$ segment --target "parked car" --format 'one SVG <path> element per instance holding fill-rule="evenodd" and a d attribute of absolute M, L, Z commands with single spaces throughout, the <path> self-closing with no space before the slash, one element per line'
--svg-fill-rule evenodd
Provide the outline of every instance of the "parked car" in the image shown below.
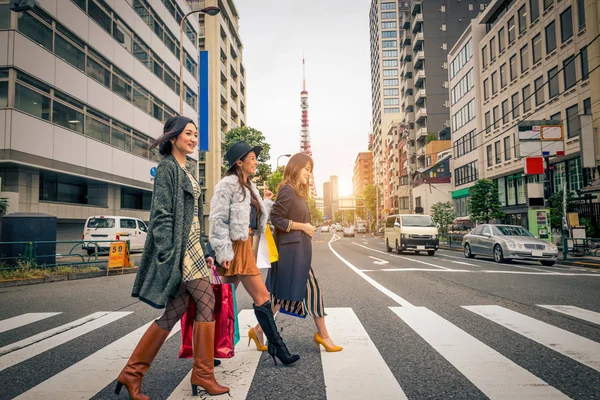
<path fill-rule="evenodd" d="M 335 227 L 336 232 L 342 232 L 344 229 L 342 225 L 340 224 L 336 224 Z"/>
<path fill-rule="evenodd" d="M 476 256 L 486 256 L 493 257 L 495 262 L 501 263 L 506 261 L 515 260 L 529 260 L 538 261 L 545 266 L 550 266 L 554 265 L 558 257 L 558 250 L 556 245 L 536 238 L 525 228 L 521 226 L 488 224 L 484 224 L 477 227 L 463 237 L 463 242 L 464 256 L 467 258 L 473 258 Z"/>
<path fill-rule="evenodd" d="M 355 232 L 354 227 L 346 227 L 348 228 L 344 228 L 343 232 L 343 236 L 346 237 L 355 237 Z"/>
<path fill-rule="evenodd" d="M 357 233 L 367 233 L 366 226 L 364 225 L 359 224 L 357 227 Z"/>
<path fill-rule="evenodd" d="M 429 215 L 404 214 L 398 215 L 391 215 L 386 220 L 384 236 L 386 251 L 391 252 L 393 248 L 398 255 L 404 251 L 413 251 L 418 254 L 422 251 L 427 251 L 428 255 L 433 256 L 439 247 L 438 228 Z"/>
<path fill-rule="evenodd" d="M 330 226 L 325 225 L 321 226 L 321 232 L 329 232 L 329 227 Z"/>
<path fill-rule="evenodd" d="M 83 243 L 82 247 L 90 255 L 96 253 L 96 245 L 93 241 L 102 241 L 102 243 L 98 243 L 98 251 L 107 251 L 111 243 L 103 241 L 116 241 L 117 234 L 123 240 L 129 240 L 130 250 L 143 250 L 145 243 L 148 229 L 146 224 L 141 220 L 133 217 L 115 216 L 92 216 L 87 218 L 82 235 L 82 240 L 91 242 Z"/>

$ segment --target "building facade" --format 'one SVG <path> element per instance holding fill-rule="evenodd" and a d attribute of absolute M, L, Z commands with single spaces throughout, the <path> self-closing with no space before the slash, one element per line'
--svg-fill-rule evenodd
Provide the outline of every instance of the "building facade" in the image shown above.
<path fill-rule="evenodd" d="M 189 5 L 195 8 L 213 6 L 219 7 L 221 11 L 216 17 L 210 17 L 200 13 L 198 18 L 199 28 L 199 52 L 207 52 L 207 74 L 208 104 L 201 103 L 200 107 L 208 107 L 208 151 L 200 153 L 199 160 L 200 177 L 205 179 L 200 182 L 204 184 L 204 227 L 208 226 L 207 221 L 210 209 L 209 203 L 216 183 L 221 179 L 221 168 L 223 156 L 221 152 L 221 143 L 228 131 L 235 128 L 246 125 L 246 73 L 243 61 L 243 46 L 239 33 L 239 15 L 233 0 L 188 0 Z"/>
<path fill-rule="evenodd" d="M 359 152 L 357 156 L 354 164 L 353 177 L 353 194 L 358 197 L 362 192 L 366 186 L 373 183 L 373 155 L 371 151 L 366 151 L 364 152 Z"/>
<path fill-rule="evenodd" d="M 323 215 L 325 220 L 332 220 L 333 218 L 332 197 L 332 193 L 331 182 L 323 182 Z"/>
<path fill-rule="evenodd" d="M 196 45 L 198 29 L 192 18 L 185 27 L 184 43 L 179 43 L 179 21 L 190 9 L 183 0 L 165 0 L 149 2 L 144 0 L 38 0 L 34 10 L 17 13 L 10 11 L 8 0 L 0 0 L 0 121 L 0 174 L 5 190 L 16 193 L 18 208 L 11 211 L 48 213 L 57 217 L 59 231 L 72 225 L 81 233 L 82 223 L 88 216 L 114 214 L 148 219 L 153 185 L 153 170 L 160 158 L 156 150 L 149 151 L 148 146 L 162 134 L 164 120 L 179 113 L 179 51 L 185 51 L 184 81 L 185 89 L 184 115 L 198 120 L 198 51 Z M 194 154 L 188 158 L 187 167 L 197 175 L 198 156 Z"/>

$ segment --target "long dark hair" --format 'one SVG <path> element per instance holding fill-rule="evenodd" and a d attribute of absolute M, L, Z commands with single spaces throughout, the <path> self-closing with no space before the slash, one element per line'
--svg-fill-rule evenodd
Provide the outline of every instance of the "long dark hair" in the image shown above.
<path fill-rule="evenodd" d="M 259 199 L 256 199 L 251 189 L 251 182 L 249 177 L 245 182 L 244 179 L 242 169 L 236 162 L 227 172 L 225 176 L 236 175 L 241 186 L 247 188 L 251 195 L 251 201 L 259 211 L 260 207 Z M 247 153 L 239 160 L 243 162 L 247 157 L 248 157 L 249 153 Z M 244 196 L 241 201 L 244 201 L 246 197 L 246 191 L 244 191 Z"/>
<path fill-rule="evenodd" d="M 163 130 L 163 135 L 154 141 L 149 148 L 151 150 L 158 146 L 160 154 L 164 156 L 172 154 L 172 146 L 171 139 L 176 139 L 184 130 L 188 123 L 192 123 L 196 126 L 195 122 L 190 118 L 178 115 L 170 118 L 165 122 Z"/>
<path fill-rule="evenodd" d="M 303 153 L 297 153 L 291 157 L 284 170 L 283 179 L 278 188 L 278 191 L 285 184 L 292 186 L 297 196 L 305 199 L 305 200 L 309 198 L 309 193 L 310 181 L 306 184 L 300 183 L 299 179 L 301 171 L 309 164 L 311 172 L 313 171 L 314 163 L 311 157 Z"/>

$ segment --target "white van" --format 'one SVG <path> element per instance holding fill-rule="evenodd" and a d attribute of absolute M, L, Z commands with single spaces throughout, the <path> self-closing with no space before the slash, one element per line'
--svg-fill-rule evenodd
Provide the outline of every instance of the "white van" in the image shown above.
<path fill-rule="evenodd" d="M 413 214 L 400 214 L 387 217 L 384 236 L 386 251 L 391 252 L 393 248 L 399 254 L 405 251 L 413 251 L 418 254 L 422 251 L 427 251 L 428 255 L 433 256 L 439 247 L 438 228 L 429 215 Z"/>
<path fill-rule="evenodd" d="M 98 244 L 99 250 L 105 250 L 109 248 L 109 242 L 103 242 L 108 240 L 115 241 L 118 233 L 120 240 L 129 240 L 131 250 L 143 250 L 145 243 L 148 229 L 146 224 L 141 220 L 137 218 L 120 216 L 92 216 L 87 218 L 83 231 L 82 240 L 91 242 L 83 244 L 83 248 L 90 255 L 96 251 L 96 244 L 92 241 L 104 241 Z"/>

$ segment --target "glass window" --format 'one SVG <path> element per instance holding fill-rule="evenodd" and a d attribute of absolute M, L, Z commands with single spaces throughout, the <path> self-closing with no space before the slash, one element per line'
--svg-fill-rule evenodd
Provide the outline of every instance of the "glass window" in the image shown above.
<path fill-rule="evenodd" d="M 523 5 L 518 11 L 518 12 L 519 34 L 523 33 L 526 30 L 527 26 L 526 16 L 527 14 L 525 5 Z"/>
<path fill-rule="evenodd" d="M 577 191 L 583 188 L 584 182 L 582 170 L 580 162 L 580 157 L 568 160 L 567 164 L 568 176 L 568 189 L 571 191 Z"/>
<path fill-rule="evenodd" d="M 496 141 L 494 144 L 495 154 L 495 163 L 497 164 L 501 163 L 501 143 L 500 141 Z"/>
<path fill-rule="evenodd" d="M 111 144 L 116 147 L 120 148 L 128 152 L 132 151 L 131 150 L 131 138 L 130 134 L 119 130 L 113 127 L 111 131 Z M 112 122 L 115 124 L 115 121 Z"/>
<path fill-rule="evenodd" d="M 133 45 L 133 35 L 129 29 L 119 20 L 113 22 L 113 36 L 128 52 L 132 53 Z"/>
<path fill-rule="evenodd" d="M 115 67 L 112 68 L 114 73 L 112 79 L 112 90 L 116 93 L 120 95 L 129 101 L 131 101 L 132 97 L 132 92 L 131 79 L 126 75 Z"/>
<path fill-rule="evenodd" d="M 0 4 L 0 29 L 9 29 L 10 27 L 10 19 L 11 15 L 10 6 L 9 2 L 4 4 Z"/>
<path fill-rule="evenodd" d="M 561 28 L 561 42 L 563 43 L 570 39 L 573 35 L 573 31 L 572 10 L 569 6 L 564 12 L 560 14 Z"/>
<path fill-rule="evenodd" d="M 487 166 L 489 167 L 493 166 L 493 160 L 492 145 L 488 145 L 486 148 L 487 158 Z"/>
<path fill-rule="evenodd" d="M 499 111 L 500 111 L 498 106 L 497 106 L 493 108 L 493 115 L 494 125 L 494 129 L 497 129 L 499 126 L 500 118 Z"/>
<path fill-rule="evenodd" d="M 532 50 L 533 64 L 535 64 L 539 61 L 540 61 L 542 57 L 541 38 L 541 34 L 538 34 L 533 38 L 532 43 Z"/>
<path fill-rule="evenodd" d="M 108 125 L 108 121 L 102 121 L 98 119 L 92 118 L 89 115 L 86 118 L 86 123 L 85 132 L 86 136 L 88 136 L 106 143 L 110 143 L 110 126 Z M 88 109 L 88 114 L 90 110 Z"/>
<path fill-rule="evenodd" d="M 88 55 L 87 60 L 87 75 L 103 85 L 110 88 L 110 80 L 111 74 L 108 68 L 104 66 L 90 57 Z"/>
<path fill-rule="evenodd" d="M 149 144 L 147 140 L 143 135 L 135 131 L 132 140 L 132 146 L 133 154 L 135 154 L 148 159 L 148 148 Z"/>
<path fill-rule="evenodd" d="M 83 134 L 83 130 L 84 118 L 83 113 L 65 105 L 59 102 L 55 99 L 53 102 L 52 122 L 69 129 L 77 132 Z"/>
<path fill-rule="evenodd" d="M 508 21 L 507 25 L 508 27 L 508 42 L 509 44 L 513 42 L 515 40 L 516 34 L 515 26 L 514 17 L 511 17 Z"/>
<path fill-rule="evenodd" d="M 485 79 L 483 83 L 484 99 L 484 100 L 488 100 L 489 96 L 489 79 Z"/>
<path fill-rule="evenodd" d="M 526 202 L 525 187 L 525 183 L 523 177 L 519 177 L 515 179 L 517 188 L 517 204 L 525 204 Z"/>
<path fill-rule="evenodd" d="M 81 49 L 76 46 L 59 34 L 55 34 L 55 54 L 70 64 L 83 72 L 85 71 L 85 53 Z"/>
<path fill-rule="evenodd" d="M 522 73 L 523 73 L 529 69 L 529 62 L 528 49 L 527 44 L 520 49 L 521 74 Z"/>
<path fill-rule="evenodd" d="M 506 206 L 506 179 L 503 177 L 497 179 L 498 195 L 499 200 L 502 207 Z"/>
<path fill-rule="evenodd" d="M 146 90 L 134 83 L 133 98 L 133 103 L 140 108 L 146 112 L 151 114 L 151 102 L 149 97 L 149 93 Z"/>
<path fill-rule="evenodd" d="M 503 139 L 504 143 L 504 159 L 506 160 L 510 160 L 511 158 L 511 153 L 510 148 L 511 150 L 510 141 L 510 136 L 508 136 Z"/>
<path fill-rule="evenodd" d="M 35 17 L 29 12 L 23 12 L 18 14 L 18 30 L 26 36 L 38 43 L 52 52 L 53 49 L 52 42 L 52 29 Z"/>
<path fill-rule="evenodd" d="M 585 1 L 583 0 L 576 0 L 577 8 L 578 27 L 580 31 L 581 30 L 586 26 L 585 15 L 585 7 L 584 5 Z"/>
<path fill-rule="evenodd" d="M 581 127 L 578 112 L 578 105 L 576 104 L 566 109 L 567 127 L 568 139 L 579 135 Z"/>
<path fill-rule="evenodd" d="M 504 50 L 506 45 L 505 38 L 505 29 L 503 28 L 501 28 L 498 33 L 498 42 L 499 52 L 505 51 Z"/>
<path fill-rule="evenodd" d="M 491 131 L 491 118 L 490 113 L 489 111 L 485 113 L 485 127 L 486 133 L 490 133 Z"/>
<path fill-rule="evenodd" d="M 8 105 L 8 82 L 6 81 L 0 81 L 0 108 L 7 107 Z"/>
<path fill-rule="evenodd" d="M 482 68 L 484 68 L 486 67 L 488 63 L 487 58 L 487 46 L 483 46 L 482 49 Z"/>
<path fill-rule="evenodd" d="M 510 73 L 510 80 L 512 81 L 517 78 L 517 67 L 516 54 L 512 56 L 509 61 Z"/>
<path fill-rule="evenodd" d="M 514 93 L 511 97 L 512 115 L 513 119 L 515 119 L 520 115 L 519 108 L 519 93 L 517 92 L 518 93 Z"/>
<path fill-rule="evenodd" d="M 494 60 L 496 57 L 495 36 L 490 39 L 489 47 L 490 45 L 490 62 Z"/>
<path fill-rule="evenodd" d="M 553 5 L 554 0 L 543 0 L 543 3 L 544 11 L 548 9 L 549 7 Z"/>
<path fill-rule="evenodd" d="M 531 90 L 530 85 L 526 85 L 522 90 L 523 106 L 524 113 L 525 113 L 531 110 L 531 97 L 530 99 L 531 94 Z"/>
<path fill-rule="evenodd" d="M 112 20 L 110 14 L 97 4 L 96 0 L 88 0 L 88 15 L 100 25 L 104 30 L 110 34 L 111 30 Z"/>
<path fill-rule="evenodd" d="M 502 102 L 502 120 L 503 124 L 507 124 L 509 122 L 510 116 L 509 108 L 509 104 L 508 100 L 506 100 Z"/>
<path fill-rule="evenodd" d="M 558 95 L 559 93 L 558 67 L 554 67 L 548 71 L 548 84 L 549 98 L 553 98 L 553 97 Z"/>
<path fill-rule="evenodd" d="M 556 35 L 555 22 L 553 21 L 545 28 L 546 46 L 546 53 L 548 54 L 555 50 L 557 45 L 556 40 Z"/>
<path fill-rule="evenodd" d="M 567 90 L 575 85 L 577 79 L 576 76 L 576 69 L 574 57 L 572 55 L 563 62 L 564 86 L 564 90 Z"/>
<path fill-rule="evenodd" d="M 564 187 L 565 177 L 565 164 L 564 162 L 560 162 L 553 165 L 553 179 L 554 191 L 557 192 L 562 191 Z"/>
<path fill-rule="evenodd" d="M 531 0 L 529 1 L 530 9 L 530 22 L 532 23 L 538 19 L 540 14 L 539 4 L 539 0 Z"/>
<path fill-rule="evenodd" d="M 499 71 L 500 75 L 500 87 L 503 88 L 506 86 L 507 82 L 507 76 L 506 67 L 506 63 L 505 63 L 503 64 L 502 64 Z"/>
<path fill-rule="evenodd" d="M 581 67 L 582 79 L 584 79 L 588 78 L 589 72 L 588 57 L 587 46 L 581 50 L 581 56 L 580 54 L 581 62 Z"/>
<path fill-rule="evenodd" d="M 507 180 L 507 187 L 508 199 L 507 204 L 508 206 L 512 206 L 516 205 L 516 186 L 514 177 L 508 177 Z"/>
<path fill-rule="evenodd" d="M 27 113 L 46 120 L 50 121 L 50 98 L 26 87 L 16 83 L 15 98 L 15 108 Z"/>
<path fill-rule="evenodd" d="M 543 76 L 538 77 L 540 78 L 535 79 L 534 83 L 535 97 L 535 102 L 536 106 L 540 105 L 541 104 L 545 101 L 544 86 L 544 80 Z"/>
<path fill-rule="evenodd" d="M 583 101 L 583 114 L 587 115 L 591 115 L 592 113 L 591 104 L 591 100 L 592 99 L 588 98 Z"/>
<path fill-rule="evenodd" d="M 87 0 L 73 0 L 75 4 L 79 6 L 85 13 L 86 11 L 86 6 Z"/>
<path fill-rule="evenodd" d="M 497 72 L 493 72 L 491 75 L 491 91 L 492 95 L 496 94 L 497 90 L 496 79 Z"/>
<path fill-rule="evenodd" d="M 137 227 L 136 223 L 134 219 L 127 219 L 121 218 L 120 221 L 120 228 L 132 229 L 136 229 Z"/>

